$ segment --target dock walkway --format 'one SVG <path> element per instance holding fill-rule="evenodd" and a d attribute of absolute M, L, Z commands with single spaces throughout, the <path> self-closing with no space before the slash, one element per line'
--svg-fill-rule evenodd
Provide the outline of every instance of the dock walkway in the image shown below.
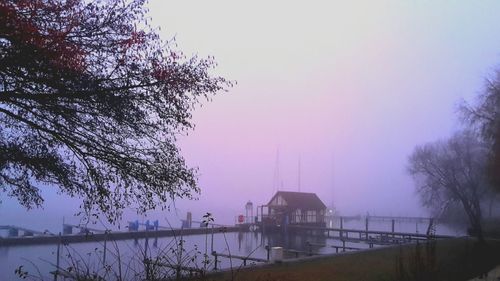
<path fill-rule="evenodd" d="M 123 240 L 149 238 L 167 237 L 203 234 L 208 234 L 224 232 L 231 232 L 238 231 L 240 227 L 229 226 L 231 227 L 196 228 L 183 229 L 151 230 L 119 232 L 87 233 L 80 234 L 60 235 L 28 236 L 30 237 L 12 237 L 0 238 L 0 247 L 11 246 L 26 245 L 49 244 L 56 244 L 61 243 L 65 244 L 70 243 L 99 242 L 97 241 Z"/>

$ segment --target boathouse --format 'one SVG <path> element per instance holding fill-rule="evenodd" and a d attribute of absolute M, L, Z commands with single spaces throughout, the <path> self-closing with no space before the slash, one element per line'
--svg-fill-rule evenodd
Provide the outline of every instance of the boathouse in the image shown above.
<path fill-rule="evenodd" d="M 271 199 L 268 204 L 264 206 L 267 210 L 265 217 L 267 224 L 283 225 L 304 225 L 325 227 L 325 220 L 326 206 L 315 193 L 294 192 L 288 191 L 278 191 Z"/>

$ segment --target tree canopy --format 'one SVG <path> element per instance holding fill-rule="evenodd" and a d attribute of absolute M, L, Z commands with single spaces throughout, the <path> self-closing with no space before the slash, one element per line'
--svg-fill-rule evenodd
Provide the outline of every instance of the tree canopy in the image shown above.
<path fill-rule="evenodd" d="M 467 104 L 462 105 L 462 112 L 464 116 L 470 123 L 473 127 L 478 128 L 484 141 L 489 145 L 489 153 L 487 161 L 488 165 L 488 174 L 491 182 L 498 192 L 500 189 L 500 72 L 496 71 L 494 76 L 486 80 L 486 85 L 482 94 L 478 96 L 476 104 L 473 105 Z"/>
<path fill-rule="evenodd" d="M 177 137 L 193 128 L 191 118 L 193 109 L 203 100 L 232 86 L 230 81 L 210 73 L 215 64 L 213 58 L 187 57 L 177 50 L 174 42 L 161 40 L 157 32 L 148 24 L 147 11 L 143 0 L 120 1 L 48 0 L 5 0 L 0 2 L 0 191 L 17 199 L 27 209 L 43 204 L 42 189 L 57 186 L 61 193 L 82 198 L 82 207 L 87 212 L 95 211 L 104 213 L 110 221 L 116 220 L 125 206 L 136 205 L 139 211 L 145 211 L 159 206 L 166 207 L 172 198 L 191 197 L 199 191 L 196 181 L 196 169 L 187 166 L 176 144 Z"/>
<path fill-rule="evenodd" d="M 442 212 L 451 203 L 456 203 L 461 205 L 467 216 L 473 232 L 482 238 L 482 229 L 481 224 L 483 216 L 481 208 L 481 201 L 489 194 L 490 188 L 486 171 L 486 161 L 488 153 L 487 146 L 478 138 L 477 134 L 470 131 L 465 131 L 456 134 L 448 140 L 429 143 L 422 146 L 417 146 L 410 157 L 408 170 L 417 182 L 416 189 L 422 200 L 423 205 L 431 208 L 438 209 L 438 213 Z"/>

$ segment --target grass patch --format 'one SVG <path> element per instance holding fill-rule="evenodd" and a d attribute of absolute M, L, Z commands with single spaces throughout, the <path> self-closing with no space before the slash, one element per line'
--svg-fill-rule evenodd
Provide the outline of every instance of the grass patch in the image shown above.
<path fill-rule="evenodd" d="M 500 263 L 500 241 L 488 240 L 486 245 L 479 245 L 472 239 L 458 238 L 434 242 L 434 248 L 425 244 L 382 248 L 370 251 L 349 253 L 344 255 L 331 256 L 297 262 L 289 262 L 268 266 L 244 269 L 237 272 L 233 276 L 227 272 L 208 278 L 212 280 L 267 281 L 273 280 L 288 281 L 311 280 L 324 281 L 328 280 L 343 281 L 411 281 L 415 280 L 429 281 L 436 280 L 465 281 L 487 271 Z"/>
<path fill-rule="evenodd" d="M 485 237 L 498 238 L 500 238 L 500 218 L 488 218 L 483 221 L 483 230 Z"/>

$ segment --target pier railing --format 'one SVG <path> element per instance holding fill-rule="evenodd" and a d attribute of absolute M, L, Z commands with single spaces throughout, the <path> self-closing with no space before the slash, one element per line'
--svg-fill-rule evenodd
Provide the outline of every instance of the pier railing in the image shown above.
<path fill-rule="evenodd" d="M 430 234 L 410 233 L 402 232 L 386 231 L 350 229 L 342 228 L 330 228 L 307 226 L 302 226 L 290 225 L 289 228 L 298 231 L 305 231 L 312 235 L 317 234 L 325 235 L 328 237 L 337 239 L 343 241 L 343 243 L 348 242 L 363 242 L 371 244 L 370 247 L 374 244 L 385 245 L 405 243 L 433 239 L 444 239 L 453 238 L 454 236 Z"/>
<path fill-rule="evenodd" d="M 214 270 L 218 270 L 218 261 L 219 263 L 218 257 L 223 257 L 231 259 L 238 259 L 243 261 L 243 266 L 245 266 L 247 265 L 247 261 L 261 262 L 265 263 L 269 261 L 269 259 L 255 258 L 256 257 L 246 256 L 232 255 L 228 254 L 218 253 L 215 251 L 214 251 L 211 253 L 213 257 L 214 255 Z"/>

